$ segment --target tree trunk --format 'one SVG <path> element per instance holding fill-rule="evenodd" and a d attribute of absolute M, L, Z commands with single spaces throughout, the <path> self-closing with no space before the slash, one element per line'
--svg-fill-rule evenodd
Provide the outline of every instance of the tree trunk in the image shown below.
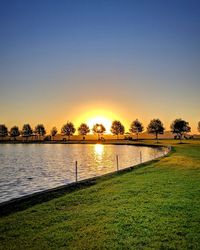
<path fill-rule="evenodd" d="M 158 144 L 158 133 L 156 133 L 156 140 Z"/>
<path fill-rule="evenodd" d="M 182 142 L 182 134 L 179 135 L 180 143 L 181 145 Z"/>

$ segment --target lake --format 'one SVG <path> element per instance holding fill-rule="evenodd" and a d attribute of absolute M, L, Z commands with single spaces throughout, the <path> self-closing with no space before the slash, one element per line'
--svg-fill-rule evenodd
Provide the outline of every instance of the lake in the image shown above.
<path fill-rule="evenodd" d="M 0 144 L 0 203 L 15 198 L 20 197 L 40 191 L 66 184 L 71 183 L 75 181 L 75 161 L 78 161 L 78 180 L 82 180 L 112 172 L 117 170 L 116 155 L 118 155 L 119 169 L 121 169 L 136 165 L 141 162 L 140 155 L 142 156 L 142 161 L 144 162 L 163 155 L 165 149 L 161 148 L 154 148 L 141 146 L 119 145 L 85 144 L 86 145 L 76 144 Z"/>

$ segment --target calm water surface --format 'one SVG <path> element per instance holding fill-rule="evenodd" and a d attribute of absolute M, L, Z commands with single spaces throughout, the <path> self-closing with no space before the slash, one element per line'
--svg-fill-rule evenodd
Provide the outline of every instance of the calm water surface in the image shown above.
<path fill-rule="evenodd" d="M 119 158 L 119 167 L 120 169 L 135 165 L 140 162 L 140 151 L 142 155 L 142 161 L 147 161 L 156 157 L 163 155 L 163 149 L 157 148 L 122 145 L 109 145 L 95 144 L 91 145 L 69 144 L 0 144 L 0 202 L 6 201 L 15 198 L 19 197 L 39 191 L 70 183 L 75 181 L 75 161 L 78 161 L 78 180 L 81 180 L 111 172 L 116 171 L 116 154 Z"/>

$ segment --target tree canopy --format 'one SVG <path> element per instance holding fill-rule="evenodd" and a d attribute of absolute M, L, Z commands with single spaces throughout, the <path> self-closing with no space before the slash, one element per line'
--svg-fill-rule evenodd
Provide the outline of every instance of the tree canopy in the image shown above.
<path fill-rule="evenodd" d="M 40 136 L 44 136 L 46 133 L 46 132 L 45 128 L 43 124 L 38 124 L 35 128 L 35 133 Z"/>
<path fill-rule="evenodd" d="M 83 136 L 87 135 L 90 131 L 89 127 L 86 123 L 82 123 L 79 127 L 78 129 L 78 133 Z"/>
<path fill-rule="evenodd" d="M 57 133 L 58 132 L 56 127 L 53 127 L 51 130 L 50 134 L 52 134 L 50 135 L 54 137 Z"/>
<path fill-rule="evenodd" d="M 33 131 L 30 125 L 28 124 L 24 124 L 21 132 L 22 136 L 27 138 L 31 136 L 33 133 Z"/>
<path fill-rule="evenodd" d="M 165 129 L 162 122 L 158 119 L 155 119 L 151 120 L 147 128 L 147 132 L 150 134 L 155 134 L 156 136 L 156 140 L 158 140 L 158 134 L 163 134 Z"/>
<path fill-rule="evenodd" d="M 10 130 L 9 132 L 10 136 L 16 139 L 16 137 L 20 135 L 20 132 L 18 127 L 17 126 L 13 126 Z"/>
<path fill-rule="evenodd" d="M 175 119 L 172 123 L 170 127 L 171 128 L 171 132 L 174 134 L 177 134 L 178 138 L 179 136 L 180 142 L 181 142 L 183 134 L 191 131 L 191 126 L 190 128 L 189 123 L 184 120 L 180 118 L 179 119 Z"/>
<path fill-rule="evenodd" d="M 93 126 L 93 130 L 92 128 L 94 134 L 98 134 L 98 139 L 100 139 L 100 134 L 101 136 L 104 132 L 105 133 L 106 130 L 103 124 L 99 124 L 97 123 Z"/>
<path fill-rule="evenodd" d="M 47 133 L 43 124 L 38 124 L 33 131 L 29 124 L 24 124 L 21 131 L 17 126 L 11 127 L 9 131 L 4 124 L 0 124 L 0 134 L 1 140 L 2 138 L 8 136 L 15 138 L 20 135 L 27 138 L 33 135 L 43 136 Z M 170 129 L 173 134 L 178 134 L 173 138 L 180 138 L 181 141 L 184 134 L 185 133 L 191 132 L 191 128 L 188 122 L 184 120 L 180 118 L 175 120 L 170 124 Z M 100 139 L 100 135 L 104 134 L 106 130 L 103 124 L 97 122 L 90 131 L 89 126 L 85 123 L 81 123 L 78 128 L 78 134 L 84 136 L 88 134 L 92 130 L 93 134 L 98 134 L 98 139 Z M 147 127 L 147 132 L 150 134 L 155 134 L 156 139 L 158 140 L 158 135 L 163 134 L 165 129 L 162 122 L 158 119 L 152 119 Z M 110 132 L 118 137 L 118 135 L 123 135 L 125 131 L 123 124 L 118 120 L 114 120 L 111 125 Z M 126 133 L 128 134 L 132 133 L 136 134 L 138 140 L 139 133 L 143 132 L 144 128 L 142 123 L 136 118 L 130 125 L 130 130 L 129 128 L 130 133 Z M 68 136 L 69 138 L 75 133 L 76 129 L 72 122 L 68 122 L 62 126 L 61 131 L 62 135 Z M 53 127 L 50 131 L 50 134 L 53 138 L 58 132 L 57 127 Z M 197 129 L 200 134 L 200 120 L 197 125 Z M 64 137 L 63 140 L 67 140 Z M 192 136 L 188 137 L 189 138 Z"/>
<path fill-rule="evenodd" d="M 125 130 L 125 129 L 121 122 L 117 120 L 113 121 L 111 126 L 111 130 L 110 130 L 112 134 L 117 135 L 117 138 L 119 134 L 123 135 Z"/>
<path fill-rule="evenodd" d="M 4 137 L 8 135 L 8 131 L 7 127 L 3 124 L 0 124 L 0 137 Z"/>
<path fill-rule="evenodd" d="M 69 140 L 71 135 L 72 136 L 75 132 L 76 130 L 73 123 L 71 122 L 66 122 L 68 123 L 64 124 L 61 130 L 61 133 L 68 136 Z"/>
<path fill-rule="evenodd" d="M 131 125 L 129 130 L 131 133 L 135 133 L 137 136 L 137 140 L 138 138 L 139 133 L 141 133 L 144 129 L 144 128 L 141 122 L 137 119 L 135 120 L 131 123 Z"/>

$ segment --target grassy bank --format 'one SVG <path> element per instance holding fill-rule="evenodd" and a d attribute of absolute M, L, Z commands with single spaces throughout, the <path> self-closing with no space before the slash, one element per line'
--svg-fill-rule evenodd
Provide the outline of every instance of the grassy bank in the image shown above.
<path fill-rule="evenodd" d="M 174 141 L 163 141 L 162 143 L 174 145 L 173 153 L 159 161 L 126 173 L 119 174 L 112 178 L 108 178 L 100 181 L 95 185 L 69 193 L 61 197 L 34 206 L 23 211 L 11 214 L 0 219 L 0 249 L 96 249 L 200 249 L 200 142 L 191 141 L 186 144 L 174 144 Z"/>

